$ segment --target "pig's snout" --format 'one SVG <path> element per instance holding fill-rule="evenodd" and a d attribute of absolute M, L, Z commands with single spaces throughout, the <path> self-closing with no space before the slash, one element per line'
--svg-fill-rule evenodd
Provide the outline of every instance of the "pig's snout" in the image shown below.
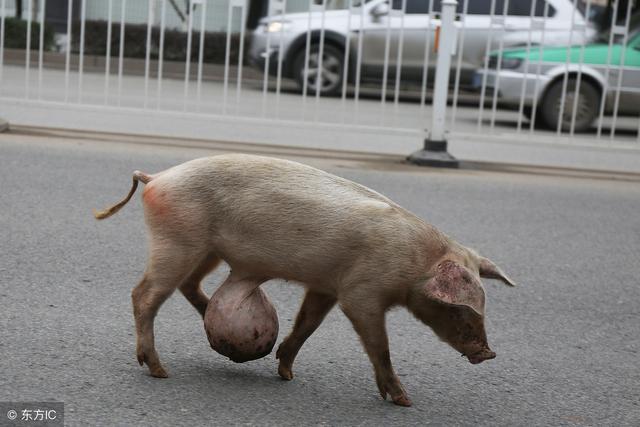
<path fill-rule="evenodd" d="M 468 360 L 472 364 L 478 364 L 486 360 L 494 359 L 496 357 L 496 353 L 487 348 L 485 348 L 471 355 L 467 355 Z"/>

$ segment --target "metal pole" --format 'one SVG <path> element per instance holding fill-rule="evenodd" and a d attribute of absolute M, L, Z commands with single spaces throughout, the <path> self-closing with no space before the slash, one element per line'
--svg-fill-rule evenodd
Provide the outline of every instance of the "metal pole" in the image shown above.
<path fill-rule="evenodd" d="M 148 11 L 147 22 L 146 43 L 144 75 L 144 108 L 146 109 L 148 104 L 149 82 L 150 54 L 151 50 L 152 28 L 154 20 L 155 12 L 155 0 L 149 0 L 147 5 Z"/>
<path fill-rule="evenodd" d="M 32 0 L 29 0 L 28 2 L 27 25 L 25 57 L 25 99 L 29 99 L 30 83 L 30 69 L 31 47 L 31 38 L 32 16 Z"/>
<path fill-rule="evenodd" d="M 4 54 L 5 24 L 6 4 L 6 0 L 2 0 L 0 11 L 0 90 L 2 87 L 3 78 Z"/>
<path fill-rule="evenodd" d="M 39 48 L 38 63 L 38 98 L 41 99 L 42 97 L 43 67 L 44 38 L 45 15 L 46 7 L 46 0 L 42 0 L 40 8 Z"/>
<path fill-rule="evenodd" d="M 432 120 L 430 132 L 424 143 L 424 148 L 412 154 L 407 159 L 417 165 L 457 168 L 458 162 L 447 150 L 447 142 L 445 138 L 445 122 L 451 58 L 455 51 L 456 37 L 455 16 L 457 1 L 453 0 L 442 0 L 441 25 L 439 31 L 439 44 L 437 48 L 437 60 L 432 110 Z"/>
<path fill-rule="evenodd" d="M 107 105 L 109 97 L 109 83 L 111 63 L 111 50 L 112 28 L 112 18 L 113 0 L 108 0 L 108 11 L 107 34 L 106 50 L 105 59 L 105 73 L 104 96 L 104 104 Z"/>
<path fill-rule="evenodd" d="M 85 31 L 86 25 L 86 0 L 81 0 L 80 23 L 80 43 L 79 54 L 78 77 L 78 103 L 82 103 L 83 91 L 83 84 L 84 62 Z"/>

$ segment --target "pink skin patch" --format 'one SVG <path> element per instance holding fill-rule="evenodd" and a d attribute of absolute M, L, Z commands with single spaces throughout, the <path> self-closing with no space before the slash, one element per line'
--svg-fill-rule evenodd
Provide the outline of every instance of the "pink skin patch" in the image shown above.
<path fill-rule="evenodd" d="M 148 210 L 155 215 L 164 216 L 168 211 L 168 206 L 166 200 L 162 191 L 157 189 L 152 185 L 147 185 L 143 192 L 143 197 L 144 203 Z"/>

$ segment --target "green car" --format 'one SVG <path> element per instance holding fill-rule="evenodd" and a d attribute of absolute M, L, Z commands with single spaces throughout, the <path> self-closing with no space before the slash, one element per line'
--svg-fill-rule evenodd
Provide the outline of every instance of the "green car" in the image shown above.
<path fill-rule="evenodd" d="M 501 57 L 496 51 L 490 56 L 487 70 L 479 69 L 474 77 L 474 86 L 479 89 L 486 78 L 486 96 L 492 96 L 496 87 L 501 105 L 519 106 L 523 96 L 524 114 L 530 119 L 535 107 L 537 119 L 552 130 L 559 127 L 564 131 L 587 131 L 592 127 L 602 108 L 605 114 L 615 112 L 617 103 L 617 114 L 640 114 L 640 32 L 637 28 L 630 33 L 625 48 L 622 35 L 610 48 L 607 42 L 596 43 L 583 46 L 559 47 L 533 46 L 529 49 L 524 48 L 503 50 Z M 564 87 L 567 92 L 563 102 L 562 96 Z M 561 107 L 563 112 L 559 124 Z"/>

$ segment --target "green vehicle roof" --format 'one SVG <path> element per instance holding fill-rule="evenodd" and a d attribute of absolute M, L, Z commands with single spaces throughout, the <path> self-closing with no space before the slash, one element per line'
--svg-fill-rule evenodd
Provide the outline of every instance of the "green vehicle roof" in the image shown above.
<path fill-rule="evenodd" d="M 531 46 L 528 54 L 526 48 L 521 48 L 505 49 L 502 56 L 506 58 L 519 58 L 525 60 L 528 56 L 529 62 L 537 62 L 541 60 L 547 63 L 551 62 L 566 63 L 568 54 L 570 63 L 579 63 L 597 65 L 620 65 L 623 48 L 622 44 L 612 44 L 611 49 L 610 59 L 608 63 L 609 49 L 609 44 L 595 43 L 583 46 L 557 47 L 545 46 L 541 50 L 539 46 Z M 625 66 L 640 67 L 640 35 L 640 31 L 631 37 L 628 42 L 624 60 Z M 499 51 L 494 51 L 491 55 L 498 55 Z"/>

